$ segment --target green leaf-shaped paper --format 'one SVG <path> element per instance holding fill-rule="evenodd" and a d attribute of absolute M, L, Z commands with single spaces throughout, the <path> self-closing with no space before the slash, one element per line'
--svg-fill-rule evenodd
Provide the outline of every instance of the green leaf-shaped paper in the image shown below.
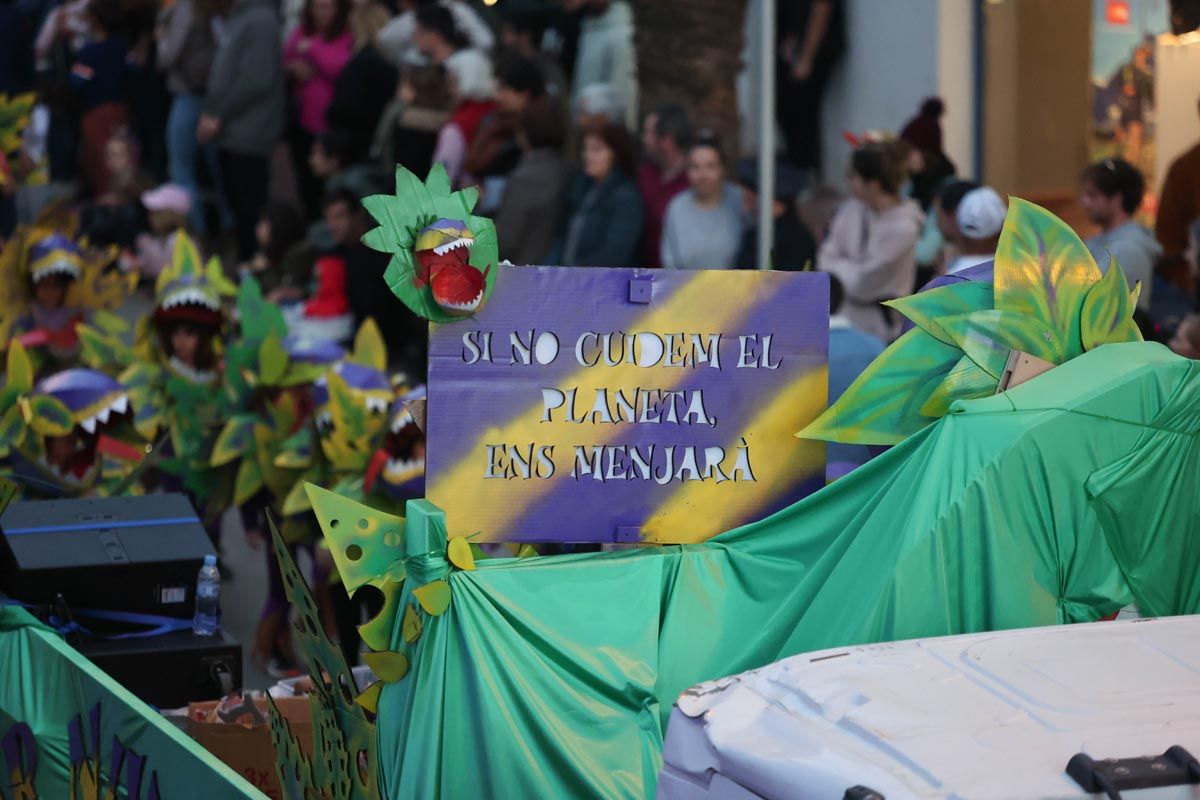
<path fill-rule="evenodd" d="M 26 420 L 32 430 L 43 436 L 65 436 L 72 430 L 75 424 L 71 411 L 66 405 L 56 398 L 48 395 L 41 395 L 28 398 L 28 403 L 24 407 L 29 416 Z"/>
<path fill-rule="evenodd" d="M 269 386 L 276 386 L 281 383 L 287 371 L 289 360 L 287 353 L 280 339 L 272 334 L 265 339 L 259 349 L 259 380 L 262 385 Z"/>
<path fill-rule="evenodd" d="M 383 277 L 391 291 L 417 315 L 435 322 L 449 322 L 460 319 L 440 309 L 427 286 L 419 287 L 412 282 L 418 267 L 412 249 L 416 234 L 424 227 L 441 218 L 458 220 L 466 224 L 474 239 L 468 262 L 481 271 L 486 270 L 484 296 L 485 303 L 493 288 L 497 270 L 498 248 L 495 227 L 491 220 L 471 214 L 479 193 L 473 189 L 451 193 L 445 167 L 437 162 L 424 182 L 402 166 L 396 169 L 396 195 L 376 195 L 363 198 L 363 205 L 380 225 L 365 235 L 362 240 L 370 248 L 393 254 Z"/>
<path fill-rule="evenodd" d="M 449 583 L 445 580 L 435 580 L 413 589 L 413 595 L 418 601 L 424 611 L 432 616 L 440 616 L 448 609 L 451 601 L 451 591 Z"/>
<path fill-rule="evenodd" d="M 19 446 L 22 442 L 25 425 L 19 406 L 15 403 L 0 413 L 0 446 L 4 452 L 0 452 L 0 456 L 7 454 L 9 447 L 15 445 Z"/>
<path fill-rule="evenodd" d="M 210 460 L 211 466 L 220 466 L 244 456 L 254 444 L 253 432 L 255 420 L 252 415 L 238 415 L 228 420 L 214 443 Z"/>
<path fill-rule="evenodd" d="M 893 300 L 883 303 L 897 310 L 921 329 L 947 344 L 956 344 L 934 321 L 940 318 L 993 308 L 993 289 L 991 284 L 977 281 L 961 281 Z"/>
<path fill-rule="evenodd" d="M 305 488 L 320 526 L 330 546 L 330 550 L 347 591 L 353 594 L 359 587 L 383 578 L 399 582 L 404 577 L 404 518 L 381 512 L 310 483 L 306 483 Z"/>
<path fill-rule="evenodd" d="M 387 351 L 382 335 L 374 319 L 369 316 L 360 326 L 355 336 L 353 350 L 349 360 L 361 365 L 383 371 L 387 370 Z"/>
<path fill-rule="evenodd" d="M 409 644 L 415 643 L 421 636 L 423 626 L 420 615 L 416 611 L 414 606 L 408 604 L 405 609 L 402 621 L 402 626 L 401 630 L 403 640 Z"/>
<path fill-rule="evenodd" d="M 1027 353 L 1055 364 L 1061 364 L 1065 359 L 1064 348 L 1057 332 L 1036 318 L 998 310 L 985 310 L 939 319 L 936 323 L 951 338 L 952 342 L 985 371 L 997 380 L 1001 377 L 1006 362 L 1012 349 Z"/>
<path fill-rule="evenodd" d="M 32 363 L 24 346 L 18 341 L 14 340 L 10 346 L 7 358 L 6 393 L 21 394 L 27 393 L 33 389 L 34 371 Z"/>
<path fill-rule="evenodd" d="M 370 649 L 378 651 L 386 650 L 391 647 L 391 640 L 403 593 L 404 586 L 402 582 L 383 580 L 376 583 L 384 597 L 384 605 L 380 613 L 357 628 L 363 641 Z"/>
<path fill-rule="evenodd" d="M 1136 299 L 1130 292 L 1125 275 L 1116 259 L 1112 258 L 1103 278 L 1093 286 L 1086 296 L 1081 321 L 1081 335 L 1084 349 L 1090 350 L 1102 344 L 1117 342 L 1140 341 L 1142 337 L 1133 319 Z"/>
<path fill-rule="evenodd" d="M 903 335 L 869 365 L 834 404 L 799 433 L 799 437 L 858 444 L 895 444 L 933 421 L 921 415 L 921 408 L 962 356 L 960 350 L 914 328 Z"/>
<path fill-rule="evenodd" d="M 379 680 L 385 683 L 391 683 L 401 680 L 407 675 L 409 668 L 408 658 L 404 653 L 388 651 L 381 652 L 371 652 L 363 654 L 363 661 L 368 665 Z"/>
<path fill-rule="evenodd" d="M 234 504 L 239 506 L 249 502 L 263 486 L 262 474 L 256 459 L 250 458 L 244 458 L 239 464 L 234 486 Z"/>
<path fill-rule="evenodd" d="M 1086 294 L 1102 276 L 1090 253 L 1072 229 L 1045 209 L 1018 198 L 1011 198 L 1009 211 L 1000 237 L 996 255 L 994 285 L 996 309 L 1032 317 L 1058 332 L 1064 344 L 1066 358 L 1073 358 L 1083 352 L 1079 323 Z"/>
<path fill-rule="evenodd" d="M 998 385 L 998 380 L 980 367 L 969 357 L 963 356 L 921 408 L 921 414 L 934 420 L 945 415 L 954 401 L 980 398 L 994 394 Z"/>

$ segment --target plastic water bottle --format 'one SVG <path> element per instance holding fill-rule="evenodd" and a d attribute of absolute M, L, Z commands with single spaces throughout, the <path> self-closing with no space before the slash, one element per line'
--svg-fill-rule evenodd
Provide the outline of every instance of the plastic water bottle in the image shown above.
<path fill-rule="evenodd" d="M 205 555 L 204 563 L 198 575 L 193 626 L 193 632 L 198 635 L 209 636 L 215 635 L 219 629 L 220 607 L 219 595 L 220 591 L 220 578 L 215 555 Z"/>

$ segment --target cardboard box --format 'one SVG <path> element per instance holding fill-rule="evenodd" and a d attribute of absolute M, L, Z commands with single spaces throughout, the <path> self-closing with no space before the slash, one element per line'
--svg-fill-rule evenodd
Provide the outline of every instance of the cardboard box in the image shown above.
<path fill-rule="evenodd" d="M 187 733 L 215 756 L 246 779 L 272 800 L 284 800 L 275 767 L 276 760 L 269 723 L 251 728 L 238 724 L 199 722 L 195 718 L 197 712 L 206 714 L 217 705 L 215 701 L 188 704 Z M 290 724 L 293 735 L 298 738 L 302 751 L 307 755 L 311 754 L 313 735 L 309 697 L 275 698 L 276 705 Z M 269 713 L 264 700 L 256 703 L 269 718 Z"/>

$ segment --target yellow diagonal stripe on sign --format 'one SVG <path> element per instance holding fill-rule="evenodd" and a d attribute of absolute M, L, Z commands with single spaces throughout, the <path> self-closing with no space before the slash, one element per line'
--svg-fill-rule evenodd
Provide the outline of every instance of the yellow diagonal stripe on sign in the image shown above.
<path fill-rule="evenodd" d="M 540 399 L 518 411 L 507 423 L 486 430 L 469 453 L 427 489 L 428 499 L 445 511 L 449 536 L 479 534 L 474 541 L 503 541 L 528 507 L 561 484 L 562 476 L 569 474 L 574 465 L 574 445 L 604 445 L 621 436 L 629 436 L 629 425 L 539 423 L 544 409 Z M 745 276 L 723 271 L 697 271 L 664 302 L 650 307 L 647 313 L 628 326 L 626 332 L 745 333 L 734 329 L 761 303 L 771 300 L 771 286 L 764 282 L 753 297 L 747 297 Z M 637 387 L 668 390 L 689 379 L 696 370 L 689 368 L 645 368 L 625 364 L 615 367 L 581 367 L 556 385 L 560 389 L 579 387 L 577 406 L 590 409 L 595 387 L 609 387 L 610 396 L 616 389 L 630 391 Z M 483 479 L 488 444 L 530 444 L 554 446 L 555 476 L 549 480 L 525 480 Z M 563 342 L 561 357 L 574 358 L 574 341 Z M 742 296 L 745 301 L 731 301 Z M 706 365 L 697 369 L 713 369 Z"/>
<path fill-rule="evenodd" d="M 716 483 L 712 480 L 684 482 L 650 517 L 641 528 L 645 541 L 674 542 L 697 542 L 711 537 L 710 531 L 726 531 L 750 521 L 758 511 L 771 503 L 790 488 L 798 478 L 820 473 L 823 479 L 825 462 L 825 442 L 795 439 L 791 426 L 813 419 L 825 410 L 827 397 L 827 368 L 823 366 L 801 376 L 782 389 L 760 413 L 747 423 L 746 429 L 755 433 L 746 436 L 751 465 L 758 480 Z M 726 454 L 733 454 L 740 441 L 740 435 L 726 446 Z"/>

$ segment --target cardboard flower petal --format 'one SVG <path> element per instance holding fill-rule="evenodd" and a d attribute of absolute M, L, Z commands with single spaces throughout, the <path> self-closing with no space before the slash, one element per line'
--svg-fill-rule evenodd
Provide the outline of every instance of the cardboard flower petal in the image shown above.
<path fill-rule="evenodd" d="M 495 227 L 491 220 L 471 214 L 479 195 L 473 188 L 451 193 L 448 177 L 442 164 L 435 164 L 424 182 L 403 167 L 396 169 L 396 194 L 365 197 L 362 203 L 380 225 L 362 238 L 371 248 L 393 254 L 384 277 L 391 291 L 417 315 L 435 322 L 448 322 L 476 313 L 486 301 L 494 285 L 498 251 Z"/>
<path fill-rule="evenodd" d="M 916 324 L 868 367 L 831 408 L 798 433 L 799 437 L 849 443 L 895 445 L 948 412 L 954 401 L 984 397 L 995 393 L 1010 352 L 1020 351 L 1058 365 L 1104 343 L 1141 341 L 1141 337 L 1132 317 L 1139 289 L 1129 290 L 1123 272 L 1115 261 L 1103 275 L 1077 235 L 1057 217 L 1028 201 L 1012 197 L 996 253 L 993 284 L 965 282 L 945 286 L 887 303 Z"/>

